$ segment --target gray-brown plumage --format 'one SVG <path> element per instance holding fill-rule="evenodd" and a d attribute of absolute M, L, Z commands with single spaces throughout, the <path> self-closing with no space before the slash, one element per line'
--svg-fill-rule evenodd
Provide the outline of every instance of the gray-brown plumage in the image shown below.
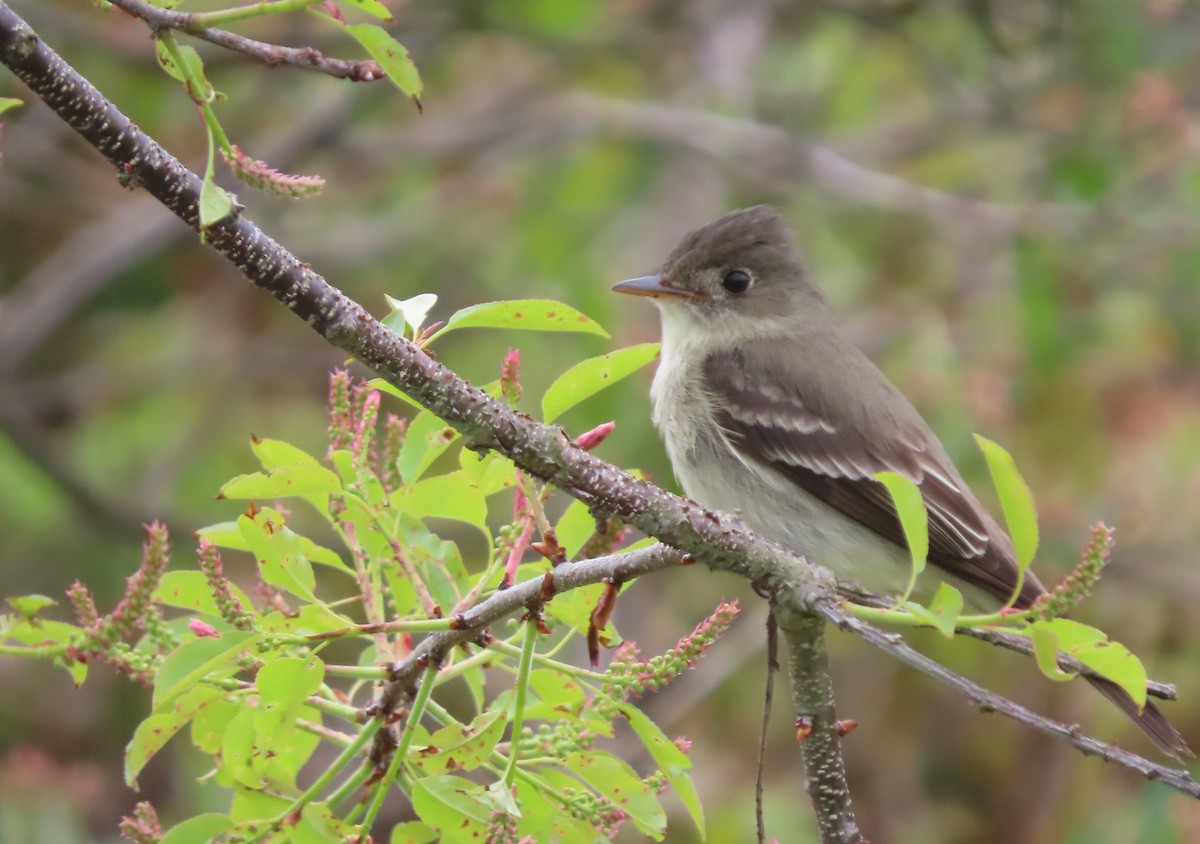
<path fill-rule="evenodd" d="M 940 578 L 962 586 L 971 603 L 1007 603 L 1018 585 L 1018 570 L 1011 540 L 967 487 L 937 437 L 903 395 L 840 331 L 822 293 L 812 281 L 784 220 L 769 206 L 754 206 L 728 215 L 684 237 L 656 275 L 617 284 L 617 291 L 652 297 L 662 313 L 664 348 L 652 391 L 655 419 L 684 492 L 706 506 L 737 512 L 751 528 L 833 570 L 840 577 L 879 592 L 901 592 L 911 571 L 902 530 L 887 489 L 873 477 L 880 471 L 896 471 L 918 485 L 929 513 L 929 567 L 920 591 L 928 593 Z M 1166 752 L 1175 756 L 1189 752 L 1181 737 L 1151 703 L 1141 711 L 1120 688 L 1104 680 L 1089 680 L 1126 713 Z M 1031 572 L 1025 576 L 1016 606 L 1026 608 L 1046 590 Z"/>

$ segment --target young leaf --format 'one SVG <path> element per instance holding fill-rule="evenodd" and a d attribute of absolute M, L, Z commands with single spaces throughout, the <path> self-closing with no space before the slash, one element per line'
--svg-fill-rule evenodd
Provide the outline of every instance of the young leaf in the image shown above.
<path fill-rule="evenodd" d="M 209 583 L 202 572 L 195 570 L 166 571 L 153 595 L 165 605 L 184 609 L 190 612 L 219 617 L 221 612 L 216 605 Z M 238 585 L 231 582 L 228 585 L 232 593 L 247 611 L 253 611 L 253 604 Z"/>
<path fill-rule="evenodd" d="M 211 686 L 194 686 L 176 699 L 169 701 L 167 705 L 156 707 L 154 712 L 139 724 L 125 751 L 125 783 L 136 789 L 136 778 L 147 762 L 183 727 L 205 708 L 226 696 L 227 691 Z"/>
<path fill-rule="evenodd" d="M 427 748 L 418 752 L 417 766 L 427 773 L 439 775 L 452 770 L 473 770 L 486 762 L 497 744 L 502 739 L 508 724 L 500 711 L 493 710 L 479 715 L 468 725 L 453 723 L 436 731 L 429 739 Z"/>
<path fill-rule="evenodd" d="M 258 472 L 234 477 L 220 488 L 220 495 L 225 498 L 238 499 L 274 499 L 305 495 L 312 493 L 327 493 L 341 491 L 341 483 L 337 475 L 330 470 L 314 462 L 310 464 L 295 464 L 275 469 L 268 474 Z"/>
<path fill-rule="evenodd" d="M 1047 621 L 1038 621 L 1031 625 L 1035 651 L 1038 646 L 1038 638 L 1049 639 L 1052 635 L 1057 649 L 1071 656 L 1100 675 L 1118 684 L 1130 695 L 1140 708 L 1145 705 L 1147 676 L 1144 667 L 1138 658 L 1122 645 L 1109 639 L 1103 631 L 1070 619 L 1057 618 Z"/>
<path fill-rule="evenodd" d="M 691 759 L 672 742 L 657 724 L 633 705 L 620 702 L 619 708 L 660 769 L 666 776 L 677 796 L 684 803 L 703 841 L 705 834 L 705 824 L 702 805 L 691 777 L 687 772 L 692 766 Z"/>
<path fill-rule="evenodd" d="M 401 822 L 392 828 L 389 844 L 433 844 L 440 838 L 437 830 L 423 823 L 416 821 Z"/>
<path fill-rule="evenodd" d="M 283 520 L 275 510 L 264 508 L 251 517 L 244 514 L 237 519 L 238 528 L 258 562 L 260 575 L 266 583 L 284 588 L 296 596 L 311 601 L 318 601 L 313 593 L 315 578 L 310 562 L 304 554 L 301 543 L 294 532 L 282 530 Z"/>
<path fill-rule="evenodd" d="M 916 580 L 925 567 L 929 548 L 928 529 L 928 514 L 919 487 L 908 478 L 895 472 L 886 471 L 877 473 L 874 477 L 886 487 L 896 509 L 911 557 L 912 571 L 909 583 L 904 596 L 905 600 L 915 586 Z"/>
<path fill-rule="evenodd" d="M 948 583 L 942 582 L 929 605 L 929 611 L 934 620 L 933 626 L 940 632 L 948 638 L 953 638 L 959 617 L 963 609 L 964 601 L 962 593 L 956 588 Z"/>
<path fill-rule="evenodd" d="M 399 507 L 418 517 L 434 516 L 468 522 L 487 533 L 487 505 L 485 497 L 478 487 L 471 483 L 461 469 L 453 473 L 426 478 L 403 489 L 400 494 Z"/>
<path fill-rule="evenodd" d="M 196 816 L 183 821 L 171 829 L 162 837 L 160 844 L 207 844 L 220 838 L 221 834 L 232 828 L 233 822 L 228 816 L 217 813 L 209 813 Z"/>
<path fill-rule="evenodd" d="M 1059 652 L 1059 642 L 1058 637 L 1052 628 L 1048 625 L 1038 622 L 1031 626 L 1030 633 L 1036 662 L 1040 671 L 1051 680 L 1060 681 L 1066 681 L 1074 678 L 1075 674 L 1061 670 L 1057 663 Z"/>
<path fill-rule="evenodd" d="M 394 19 L 389 9 L 378 0 L 345 0 L 348 4 L 357 8 L 381 20 L 389 22 L 393 21 Z"/>
<path fill-rule="evenodd" d="M 4 97 L 0 97 L 0 115 L 7 111 L 23 104 L 21 100 L 14 98 Z"/>
<path fill-rule="evenodd" d="M 423 86 L 419 73 L 406 48 L 392 37 L 387 31 L 374 24 L 345 25 L 346 30 L 353 36 L 380 65 L 390 80 L 403 92 L 410 97 L 419 108 L 421 107 L 420 97 Z"/>
<path fill-rule="evenodd" d="M 404 484 L 412 484 L 419 480 L 432 463 L 448 449 L 460 436 L 457 431 L 431 412 L 424 410 L 413 419 L 408 429 L 397 459 L 398 469 Z"/>
<path fill-rule="evenodd" d="M 666 816 L 658 797 L 639 777 L 629 764 L 607 752 L 593 748 L 586 755 L 578 752 L 572 753 L 562 760 L 563 767 L 574 773 L 627 814 L 641 832 L 660 839 L 666 829 Z"/>
<path fill-rule="evenodd" d="M 179 695 L 202 680 L 217 676 L 230 676 L 238 670 L 237 659 L 241 652 L 258 641 L 261 636 L 240 632 L 228 632 L 217 638 L 199 638 L 186 642 L 166 657 L 156 673 L 153 700 L 154 710 L 160 711 Z"/>
<path fill-rule="evenodd" d="M 207 127 L 208 137 L 208 158 L 199 201 L 199 218 L 200 228 L 203 229 L 218 222 L 233 211 L 232 196 L 214 183 L 214 171 L 215 141 L 211 127 Z"/>
<path fill-rule="evenodd" d="M 36 594 L 21 596 L 14 596 L 5 600 L 15 609 L 18 614 L 27 619 L 34 619 L 44 608 L 56 606 L 58 602 L 47 596 Z"/>
<path fill-rule="evenodd" d="M 1024 571 L 1034 559 L 1038 545 L 1038 530 L 1036 510 L 1031 492 L 1018 471 L 1010 454 L 996 443 L 976 434 L 975 438 L 986 459 L 990 473 L 1004 513 L 1006 524 L 1017 554 L 1020 570 Z"/>
<path fill-rule="evenodd" d="M 654 359 L 658 355 L 659 343 L 647 343 L 617 350 L 613 352 L 586 360 L 573 366 L 557 378 L 543 396 L 542 407 L 544 422 L 549 423 L 576 404 L 633 373 Z"/>
<path fill-rule="evenodd" d="M 453 830 L 462 836 L 477 835 L 481 841 L 486 834 L 486 828 L 493 812 L 484 797 L 484 787 L 473 783 L 461 777 L 450 775 L 420 777 L 413 785 L 412 800 L 414 809 L 420 820 L 444 832 Z M 455 837 L 456 841 L 463 838 Z"/>
<path fill-rule="evenodd" d="M 432 293 L 421 293 L 407 299 L 399 300 L 385 294 L 385 298 L 391 308 L 402 315 L 405 323 L 410 329 L 410 337 L 416 339 L 428 314 L 437 301 L 437 295 Z"/>
<path fill-rule="evenodd" d="M 591 319 L 569 306 L 553 300 L 532 299 L 528 300 L 511 300 L 483 303 L 457 311 L 448 321 L 446 325 L 431 337 L 430 341 L 452 330 L 469 327 L 511 328 L 530 330 L 592 333 L 608 338 L 607 332 Z"/>

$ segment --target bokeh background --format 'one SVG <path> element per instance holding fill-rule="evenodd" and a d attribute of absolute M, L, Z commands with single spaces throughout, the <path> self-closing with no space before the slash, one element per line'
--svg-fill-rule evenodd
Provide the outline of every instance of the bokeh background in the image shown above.
<path fill-rule="evenodd" d="M 1180 685 L 1170 716 L 1200 748 L 1200 182 L 1200 5 L 1182 0 L 832 0 L 803 3 L 702 0 L 411 0 L 398 6 L 394 32 L 412 51 L 426 82 L 424 115 L 388 84 L 354 85 L 293 69 L 271 70 L 197 42 L 213 82 L 230 96 L 217 110 L 234 143 L 285 170 L 325 175 L 325 194 L 301 205 L 236 188 L 250 216 L 351 295 L 382 313 L 384 296 L 437 292 L 436 319 L 477 301 L 537 296 L 563 299 L 609 327 L 614 338 L 466 332 L 449 337 L 438 355 L 476 384 L 492 380 L 509 345 L 522 348 L 527 409 L 569 362 L 658 336 L 654 309 L 608 292 L 611 282 L 653 270 L 681 233 L 736 207 L 767 200 L 785 211 L 847 329 L 923 411 L 976 488 L 987 493 L 986 472 L 969 436 L 975 430 L 1008 446 L 1036 494 L 1044 532 L 1038 570 L 1050 581 L 1072 565 L 1089 524 L 1100 518 L 1117 527 L 1118 551 L 1097 595 L 1079 613 L 1143 655 L 1153 676 Z M 174 529 L 178 565 L 187 565 L 191 530 L 233 516 L 237 505 L 212 499 L 222 481 L 254 466 L 246 441 L 253 432 L 322 450 L 326 374 L 342 357 L 200 245 L 195 236 L 147 197 L 119 187 L 110 168 L 40 104 L 5 115 L 0 162 L 0 594 L 55 594 L 82 577 L 108 606 L 136 562 L 142 522 L 162 518 Z M 1200 842 L 1200 805 L 989 714 L 855 641 L 832 635 L 841 713 L 861 723 L 845 746 L 861 822 L 874 842 L 1163 843 Z M 148 692 L 97 668 L 81 690 L 49 667 L 0 658 L 0 841 L 107 842 L 136 797 L 120 784 L 122 747 L 148 706 Z M 664 650 L 725 596 L 741 597 L 746 613 L 698 668 L 644 705 L 670 732 L 690 735 L 712 842 L 751 839 L 755 743 L 764 677 L 763 606 L 742 583 L 695 567 L 647 579 L 622 598 L 616 623 L 648 650 Z M 14 7 L 141 126 L 195 169 L 204 167 L 204 136 L 190 100 L 155 65 L 147 29 L 124 15 L 73 2 L 17 0 Z M 916 634 L 917 646 L 1007 695 L 1143 753 L 1154 749 L 1086 687 L 1045 681 L 1026 660 L 973 643 Z M 561 419 L 575 433 L 611 418 L 619 425 L 599 454 L 674 486 L 649 418 L 647 369 Z M 814 840 L 784 694 L 779 695 L 768 761 L 768 829 L 783 842 Z M 145 792 L 171 821 L 215 798 L 195 783 L 196 761 L 179 747 L 143 776 Z M 356 49 L 310 17 L 247 25 L 244 33 L 348 56 Z M 0 95 L 30 97 L 6 71 L 0 71 Z M 668 840 L 695 840 L 681 813 Z"/>

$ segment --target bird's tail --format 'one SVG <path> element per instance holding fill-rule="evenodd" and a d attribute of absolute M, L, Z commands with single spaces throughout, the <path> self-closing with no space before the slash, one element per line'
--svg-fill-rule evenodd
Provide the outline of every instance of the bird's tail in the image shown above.
<path fill-rule="evenodd" d="M 1140 711 L 1134 701 L 1124 689 L 1109 680 L 1088 676 L 1088 682 L 1133 720 L 1162 751 L 1179 761 L 1195 755 L 1190 749 L 1180 734 L 1169 722 L 1160 710 L 1148 701 Z"/>

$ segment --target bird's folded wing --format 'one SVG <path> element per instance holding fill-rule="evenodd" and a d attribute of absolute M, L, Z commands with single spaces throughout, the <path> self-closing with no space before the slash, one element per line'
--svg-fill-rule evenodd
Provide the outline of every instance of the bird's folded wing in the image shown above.
<path fill-rule="evenodd" d="M 862 407 L 850 406 L 837 398 L 845 393 L 827 390 L 820 406 L 764 366 L 747 367 L 743 351 L 709 356 L 703 374 L 727 442 L 744 461 L 778 472 L 820 500 L 901 547 L 907 547 L 901 526 L 887 488 L 873 477 L 886 470 L 903 475 L 919 486 L 929 515 L 929 562 L 1003 600 L 1009 599 L 1016 582 L 1015 564 L 989 533 L 988 518 L 969 490 L 964 488 L 935 439 L 916 414 L 889 429 L 885 424 L 872 426 Z M 872 368 L 857 374 L 882 380 L 883 376 Z"/>

